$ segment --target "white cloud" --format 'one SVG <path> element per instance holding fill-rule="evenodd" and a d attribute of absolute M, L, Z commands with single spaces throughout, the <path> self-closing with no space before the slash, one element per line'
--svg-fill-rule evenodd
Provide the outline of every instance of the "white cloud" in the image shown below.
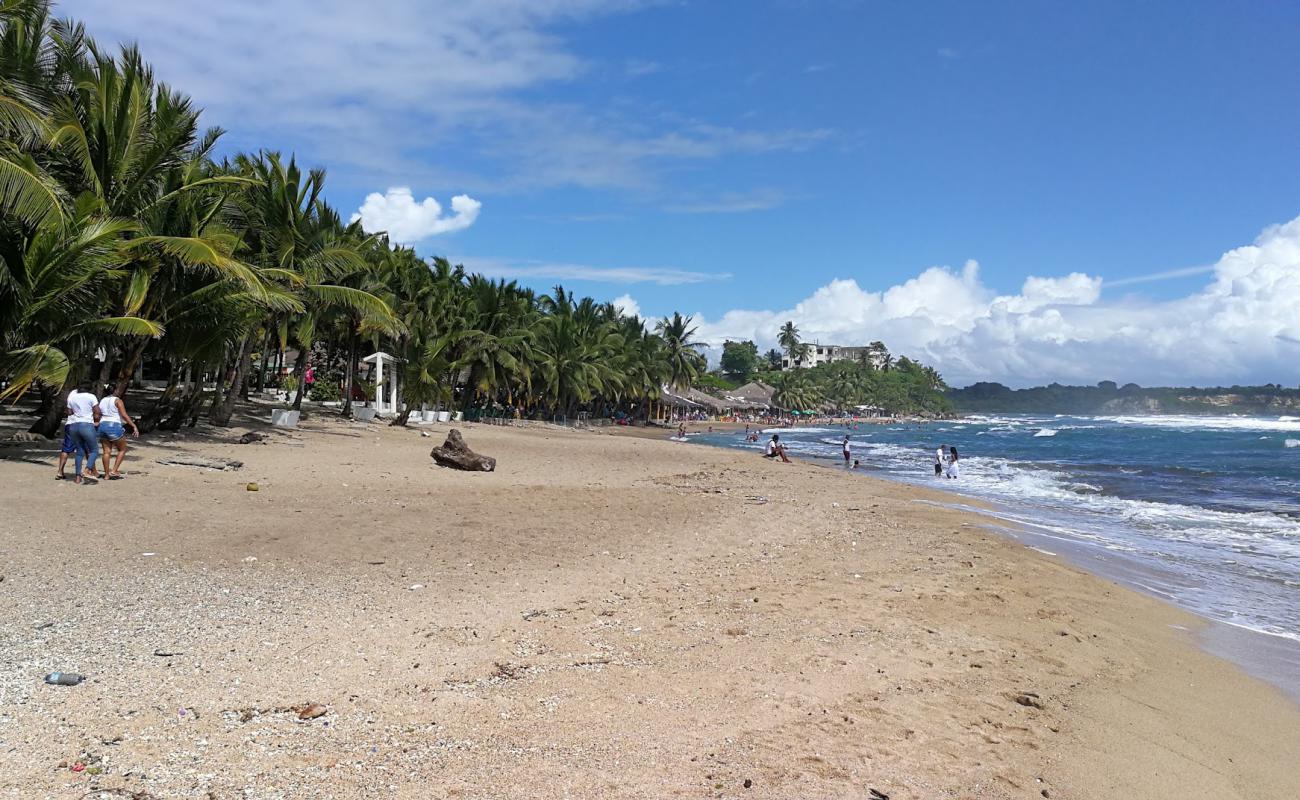
<path fill-rule="evenodd" d="M 1213 266 L 1213 280 L 1200 291 L 1174 300 L 1154 301 L 1131 297 L 1103 301 L 1101 278 L 1078 273 L 1052 278 L 1029 276 L 1017 294 L 999 295 L 980 282 L 978 264 L 969 261 L 960 271 L 934 266 L 906 282 L 874 293 L 851 279 L 833 281 L 787 310 L 732 310 L 715 320 L 698 319 L 702 338 L 718 346 L 725 338 L 752 338 L 763 348 L 774 346 L 778 325 L 792 319 L 808 341 L 853 345 L 882 339 L 893 351 L 932 363 L 956 385 L 984 379 L 1025 386 L 1055 381 L 1085 383 L 1108 379 L 1151 385 L 1297 382 L 1300 352 L 1300 219 L 1264 229 L 1253 245 L 1230 250 Z"/>
<path fill-rule="evenodd" d="M 624 64 L 624 72 L 626 76 L 631 78 L 640 77 L 651 75 L 662 71 L 665 67 L 661 63 L 654 61 L 635 59 L 628 59 Z"/>
<path fill-rule="evenodd" d="M 561 263 L 548 263 L 532 261 L 510 261 L 497 259 L 467 258 L 461 260 L 467 270 L 493 277 L 520 279 L 545 279 L 566 281 L 571 280 L 621 284 L 642 283 L 651 283 L 664 286 L 702 283 L 727 279 L 731 277 L 729 273 L 710 273 L 663 267 L 608 267 Z"/>
<path fill-rule="evenodd" d="M 645 187 L 663 178 L 656 162 L 808 148 L 823 140 L 828 132 L 739 130 L 672 116 L 670 109 L 625 105 L 598 96 L 588 105 L 548 99 L 546 90 L 599 76 L 609 66 L 588 62 L 571 48 L 564 28 L 655 4 L 650 0 L 392 0 L 367 4 L 337 0 L 225 0 L 196 14 L 194 3 L 171 0 L 63 0 L 57 11 L 84 22 L 102 45 L 137 41 L 162 80 L 189 94 L 206 110 L 205 122 L 228 128 L 227 144 L 248 150 L 263 147 L 297 151 L 304 162 L 328 164 L 337 182 L 354 188 L 406 182 L 456 184 L 478 191 L 544 186 Z M 624 67 L 628 76 L 648 75 L 660 67 L 655 62 L 631 60 Z"/>
<path fill-rule="evenodd" d="M 669 205 L 664 210 L 674 213 L 695 214 L 717 214 L 740 213 L 774 209 L 784 201 L 784 195 L 777 189 L 761 189 L 746 193 L 726 193 L 715 199 Z"/>
<path fill-rule="evenodd" d="M 463 230 L 476 222 L 482 203 L 466 195 L 455 195 L 451 201 L 452 216 L 444 217 L 441 205 L 430 196 L 419 202 L 415 201 L 412 191 L 409 187 L 390 187 L 385 194 L 371 193 L 365 199 L 360 209 L 351 216 L 352 221 L 361 220 L 367 232 L 385 231 L 394 243 L 410 245 L 436 235 Z"/>
<path fill-rule="evenodd" d="M 621 316 L 636 317 L 641 317 L 641 310 L 639 304 L 630 295 L 625 293 L 611 301 Z"/>

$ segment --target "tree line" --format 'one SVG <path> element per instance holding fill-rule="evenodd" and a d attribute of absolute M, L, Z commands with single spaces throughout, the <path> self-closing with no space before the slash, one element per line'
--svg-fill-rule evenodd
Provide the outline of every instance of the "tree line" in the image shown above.
<path fill-rule="evenodd" d="M 850 412 L 863 405 L 891 413 L 940 415 L 951 411 L 951 405 L 944 393 L 947 388 L 938 370 L 905 356 L 894 356 L 882 342 L 876 341 L 858 350 L 857 358 L 820 363 L 810 367 L 783 369 L 783 358 L 795 365 L 811 356 L 812 345 L 804 341 L 795 323 L 788 321 L 778 330 L 776 340 L 780 347 L 761 355 L 754 342 L 746 340 L 724 342 L 717 378 L 728 381 L 731 386 L 751 380 L 758 380 L 774 387 L 773 403 L 786 410 L 820 410 L 828 408 Z"/>
<path fill-rule="evenodd" d="M 67 391 L 79 380 L 98 380 L 126 390 L 145 362 L 163 365 L 167 386 L 141 417 L 142 429 L 192 426 L 204 413 L 216 425 L 229 425 L 238 398 L 276 381 L 286 351 L 297 351 L 292 375 L 319 367 L 318 392 L 341 399 L 341 413 L 349 414 L 358 388 L 357 361 L 369 349 L 383 349 L 399 358 L 405 420 L 411 408 L 427 403 L 505 403 L 531 414 L 571 414 L 582 406 L 643 412 L 666 385 L 685 389 L 707 369 L 690 318 L 675 313 L 653 325 L 558 287 L 544 296 L 506 280 L 489 280 L 439 258 L 430 262 L 355 223 L 346 224 L 324 198 L 326 174 L 271 150 L 217 157 L 222 130 L 200 126 L 200 111 L 188 96 L 158 79 L 137 48 L 105 49 L 77 22 L 53 18 L 49 0 L 0 1 L 0 378 L 0 401 L 37 393 L 40 403 L 33 431 L 52 436 L 58 428 Z M 297 385 L 293 403 L 300 408 L 305 387 Z"/>
<path fill-rule="evenodd" d="M 1101 381 L 1094 386 L 1073 386 L 1056 383 L 1016 390 L 995 382 L 980 382 L 961 389 L 949 390 L 948 397 L 963 412 L 995 413 L 1145 414 L 1160 413 L 1207 414 L 1296 414 L 1300 409 L 1300 389 L 1284 387 L 1278 384 L 1222 387 L 1142 387 L 1134 383 L 1119 385 L 1113 381 Z"/>

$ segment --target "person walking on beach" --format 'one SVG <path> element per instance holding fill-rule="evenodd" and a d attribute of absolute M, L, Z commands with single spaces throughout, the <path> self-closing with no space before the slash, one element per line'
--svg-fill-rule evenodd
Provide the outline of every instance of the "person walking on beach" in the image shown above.
<path fill-rule="evenodd" d="M 71 436 L 70 423 L 70 418 L 65 416 L 63 427 L 63 434 L 60 452 L 58 459 L 58 464 L 56 478 L 58 480 L 66 480 L 65 470 L 68 457 L 76 451 L 76 446 Z"/>
<path fill-rule="evenodd" d="M 97 404 L 100 412 L 99 437 L 104 443 L 102 448 L 103 454 L 104 475 L 109 480 L 121 480 L 120 468 L 127 450 L 126 435 L 124 425 L 130 426 L 133 437 L 139 437 L 138 427 L 129 415 L 121 398 L 117 396 L 115 386 L 107 385 L 104 396 Z M 110 455 L 113 450 L 117 450 L 114 462 L 110 469 Z"/>
<path fill-rule="evenodd" d="M 845 466 L 848 467 L 851 462 L 851 453 L 850 436 L 845 434 L 842 445 L 842 454 Z"/>
<path fill-rule="evenodd" d="M 949 448 L 950 453 L 949 455 L 946 474 L 949 479 L 955 479 L 959 477 L 959 456 L 956 446 Z"/>
<path fill-rule="evenodd" d="M 89 384 L 82 382 L 68 395 L 66 412 L 69 419 L 66 426 L 75 449 L 74 462 L 76 474 L 74 482 L 80 484 L 85 480 L 97 480 L 98 476 L 95 471 L 95 465 L 98 455 L 96 427 L 101 415 L 97 397 L 89 391 Z M 86 466 L 83 473 L 83 458 Z"/>

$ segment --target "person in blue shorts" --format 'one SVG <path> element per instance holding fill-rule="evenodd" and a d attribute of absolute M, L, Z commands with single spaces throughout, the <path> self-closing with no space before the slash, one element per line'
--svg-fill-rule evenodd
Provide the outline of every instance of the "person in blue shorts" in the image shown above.
<path fill-rule="evenodd" d="M 104 394 L 98 405 L 100 416 L 98 434 L 102 443 L 101 450 L 105 477 L 109 480 L 121 480 L 120 469 L 127 450 L 126 433 L 125 426 L 129 426 L 133 436 L 138 437 L 139 433 L 135 422 L 131 419 L 121 398 L 116 395 L 116 389 L 112 384 L 104 388 Z M 110 460 L 114 450 L 116 454 L 115 459 L 110 466 Z"/>
<path fill-rule="evenodd" d="M 61 448 L 58 460 L 58 465 L 56 477 L 57 480 L 66 480 L 65 470 L 68 457 L 77 449 L 74 443 L 65 418 Z"/>

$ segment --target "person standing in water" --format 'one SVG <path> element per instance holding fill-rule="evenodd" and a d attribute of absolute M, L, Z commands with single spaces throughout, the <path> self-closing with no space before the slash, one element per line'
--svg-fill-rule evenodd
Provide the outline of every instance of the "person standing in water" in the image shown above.
<path fill-rule="evenodd" d="M 105 387 L 105 395 L 97 404 L 100 412 L 99 437 L 103 441 L 102 451 L 103 455 L 104 475 L 109 480 L 121 480 L 120 468 L 127 450 L 125 425 L 130 427 L 134 438 L 139 436 L 138 428 L 127 412 L 123 401 L 117 396 L 115 387 L 111 385 Z M 113 450 L 117 450 L 114 462 L 110 469 L 110 457 Z"/>
<path fill-rule="evenodd" d="M 851 453 L 850 436 L 845 434 L 842 445 L 842 454 L 845 466 L 848 467 L 851 462 Z"/>
<path fill-rule="evenodd" d="M 949 479 L 955 479 L 959 477 L 959 455 L 956 447 L 949 447 L 949 455 L 946 474 Z"/>
<path fill-rule="evenodd" d="M 944 447 L 940 446 L 936 451 L 936 455 L 933 467 L 934 469 L 934 476 L 937 478 L 942 476 L 944 471 L 945 457 Z"/>

